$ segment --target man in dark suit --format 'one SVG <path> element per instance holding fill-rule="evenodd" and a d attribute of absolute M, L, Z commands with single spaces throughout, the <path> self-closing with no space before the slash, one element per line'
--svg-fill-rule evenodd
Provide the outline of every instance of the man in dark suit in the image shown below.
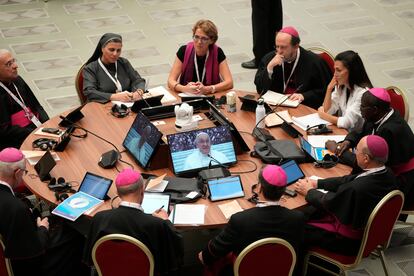
<path fill-rule="evenodd" d="M 308 222 L 305 229 L 305 244 L 310 246 L 314 245 L 335 252 L 346 255 L 356 255 L 359 249 L 366 224 L 371 213 L 380 200 L 391 191 L 397 189 L 396 179 L 392 171 L 385 167 L 388 156 L 388 144 L 382 137 L 375 135 L 369 135 L 362 138 L 356 148 L 356 157 L 358 165 L 363 171 L 362 173 L 339 177 L 315 180 L 309 179 L 300 180 L 294 184 L 295 190 L 304 195 L 307 202 L 317 210 Z"/>
<path fill-rule="evenodd" d="M 288 26 L 283 28 L 277 33 L 275 38 L 276 50 L 265 55 L 261 61 L 254 81 L 258 93 L 264 93 L 270 90 L 278 93 L 287 94 L 291 94 L 290 99 L 298 101 L 315 109 L 322 105 L 325 96 L 326 88 L 332 78 L 332 73 L 327 63 L 320 57 L 316 54 L 301 47 L 300 46 L 300 38 L 297 31 L 294 27 Z"/>
<path fill-rule="evenodd" d="M 285 190 L 287 178 L 286 174 L 281 167 L 274 165 L 268 165 L 259 172 L 259 191 L 260 199 L 264 200 L 259 202 L 256 207 L 232 215 L 228 223 L 218 236 L 209 241 L 208 245 L 203 251 L 199 253 L 199 260 L 204 264 L 208 266 L 214 265 L 214 262 L 224 257 L 229 253 L 239 254 L 247 245 L 260 239 L 271 237 L 276 237 L 284 239 L 290 243 L 298 255 L 304 238 L 303 234 L 305 221 L 304 215 L 300 211 L 294 210 L 290 210 L 284 207 L 280 206 L 279 201 Z"/>
<path fill-rule="evenodd" d="M 391 168 L 395 175 L 397 176 L 399 189 L 403 192 L 405 197 L 404 208 L 413 208 L 414 202 L 414 135 L 410 127 L 397 111 L 390 107 L 391 100 L 387 91 L 382 88 L 371 88 L 362 96 L 361 103 L 361 114 L 365 121 L 362 130 L 358 132 L 354 131 L 349 133 L 342 142 L 338 144 L 330 141 L 327 144 L 328 149 L 338 154 L 341 162 L 354 167 L 354 173 L 359 171 L 355 161 L 355 155 L 349 151 L 350 148 L 355 147 L 363 136 L 371 134 L 375 134 L 385 139 L 389 148 L 389 156 L 386 165 Z"/>
<path fill-rule="evenodd" d="M 89 233 L 84 253 L 84 260 L 88 265 L 92 264 L 92 249 L 96 241 L 101 237 L 105 235 L 118 233 L 128 235 L 139 240 L 146 245 L 154 257 L 156 275 L 174 275 L 179 274 L 179 270 L 182 263 L 183 251 L 183 247 L 181 235 L 176 231 L 172 224 L 168 219 L 168 214 L 162 208 L 151 215 L 145 214 L 141 206 L 144 196 L 145 185 L 141 174 L 131 169 L 125 169 L 117 175 L 115 182 L 120 199 L 122 200 L 118 208 L 97 213 L 92 220 L 92 224 Z"/>
<path fill-rule="evenodd" d="M 9 147 L 19 148 L 26 137 L 37 127 L 42 123 L 49 119 L 48 115 L 38 101 L 28 85 L 18 74 L 17 67 L 18 69 L 17 61 L 7 49 L 0 49 L 0 150 Z"/>
<path fill-rule="evenodd" d="M 252 14 L 252 24 L 253 46 L 254 59 L 241 64 L 242 67 L 248 69 L 256 69 L 262 58 L 274 48 L 274 39 L 275 33 L 281 29 L 283 25 L 283 21 L 282 0 L 251 0 Z"/>

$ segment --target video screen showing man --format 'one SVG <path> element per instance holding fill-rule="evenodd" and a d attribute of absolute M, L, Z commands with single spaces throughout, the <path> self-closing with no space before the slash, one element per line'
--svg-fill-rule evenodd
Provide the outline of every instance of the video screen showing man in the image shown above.
<path fill-rule="evenodd" d="M 155 126 L 152 125 L 146 117 L 142 113 L 138 113 L 137 117 L 131 127 L 125 139 L 123 144 L 126 149 L 132 154 L 138 163 L 140 165 L 145 168 L 148 164 L 153 153 L 162 135 Z"/>
<path fill-rule="evenodd" d="M 236 158 L 230 132 L 227 126 L 220 126 L 218 127 L 170 135 L 168 136 L 168 140 L 172 157 L 174 169 L 175 173 L 179 173 L 208 167 L 234 163 L 236 162 Z"/>

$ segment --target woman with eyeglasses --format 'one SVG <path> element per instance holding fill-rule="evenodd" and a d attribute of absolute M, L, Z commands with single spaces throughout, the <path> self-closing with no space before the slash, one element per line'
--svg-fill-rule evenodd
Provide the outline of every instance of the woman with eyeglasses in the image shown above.
<path fill-rule="evenodd" d="M 335 63 L 334 67 L 335 71 L 332 79 L 327 88 L 323 105 L 317 110 L 320 117 L 336 125 L 340 128 L 344 128 L 349 131 L 356 130 L 356 131 L 361 130 L 364 121 L 360 112 L 361 100 L 362 94 L 372 87 L 372 84 L 367 74 L 360 56 L 356 52 L 349 50 L 338 54 L 335 58 Z"/>
<path fill-rule="evenodd" d="M 178 51 L 172 68 L 169 75 L 168 82 L 168 87 L 178 93 L 182 92 L 195 95 L 212 94 L 216 92 L 229 90 L 233 88 L 233 79 L 223 50 L 215 44 L 218 38 L 218 33 L 217 28 L 213 22 L 209 20 L 199 20 L 193 27 L 193 40 L 186 45 L 180 47 Z"/>
<path fill-rule="evenodd" d="M 133 67 L 126 58 L 120 57 L 122 48 L 122 36 L 112 33 L 106 33 L 101 37 L 93 54 L 86 63 L 83 72 L 83 91 L 88 100 L 104 103 L 110 101 L 132 102 L 141 99 L 141 96 L 145 89 L 145 81 Z"/>

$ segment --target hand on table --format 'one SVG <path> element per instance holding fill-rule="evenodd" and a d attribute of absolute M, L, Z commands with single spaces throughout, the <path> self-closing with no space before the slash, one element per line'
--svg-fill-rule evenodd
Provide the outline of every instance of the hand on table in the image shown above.
<path fill-rule="evenodd" d="M 299 103 L 303 101 L 304 99 L 304 98 L 303 94 L 297 93 L 293 93 L 289 98 L 289 100 L 295 101 L 299 101 Z"/>
<path fill-rule="evenodd" d="M 293 185 L 294 190 L 304 196 L 306 196 L 309 190 L 314 189 L 317 187 L 317 181 L 309 178 L 304 178 L 306 179 L 301 179 L 299 180 L 294 184 Z"/>
<path fill-rule="evenodd" d="M 111 95 L 110 100 L 113 101 L 129 102 L 133 101 L 134 97 L 133 93 L 126 91 L 121 92 L 115 93 Z"/>

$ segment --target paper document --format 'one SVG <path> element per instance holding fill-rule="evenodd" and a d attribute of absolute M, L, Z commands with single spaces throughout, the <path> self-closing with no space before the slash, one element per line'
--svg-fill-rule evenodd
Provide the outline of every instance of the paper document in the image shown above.
<path fill-rule="evenodd" d="M 167 175 L 165 174 L 162 175 L 156 178 L 152 179 L 149 180 L 147 185 L 145 189 L 145 191 L 156 192 L 160 192 L 162 193 L 165 189 L 169 181 L 163 179 Z"/>
<path fill-rule="evenodd" d="M 35 151 L 23 150 L 22 152 L 25 157 L 29 163 L 31 165 L 35 165 L 41 158 L 46 152 L 47 151 Z M 52 156 L 55 161 L 59 161 L 60 159 L 56 152 L 50 152 Z"/>
<path fill-rule="evenodd" d="M 145 93 L 146 97 L 152 97 L 160 95 L 164 95 L 161 101 L 162 104 L 166 104 L 173 103 L 178 101 L 176 97 L 165 88 L 162 86 L 158 86 L 156 87 L 155 87 L 148 89 L 148 93 Z"/>
<path fill-rule="evenodd" d="M 206 206 L 201 204 L 177 204 L 176 206 L 175 204 L 174 217 L 174 224 L 181 224 L 200 225 L 204 224 L 204 219 Z"/>
<path fill-rule="evenodd" d="M 264 120 L 267 127 L 271 127 L 281 125 L 284 121 L 281 119 L 283 118 L 288 124 L 293 122 L 291 117 L 288 111 L 286 110 L 283 111 L 280 111 L 276 113 L 280 116 L 278 116 L 274 113 L 269 114 Z"/>
<path fill-rule="evenodd" d="M 316 126 L 322 124 L 331 125 L 331 123 L 319 117 L 318 113 L 313 113 L 305 116 L 297 117 L 292 116 L 293 123 L 302 129 L 306 131 L 308 128 Z"/>
<path fill-rule="evenodd" d="M 227 220 L 228 219 L 234 214 L 243 211 L 243 210 L 237 201 L 238 200 L 236 200 L 231 201 L 231 202 L 219 205 L 218 206 Z"/>
<path fill-rule="evenodd" d="M 185 93 L 179 93 L 178 96 L 183 98 L 184 97 L 205 97 L 207 96 L 203 94 L 199 94 Z"/>
<path fill-rule="evenodd" d="M 343 141 L 346 136 L 347 135 L 308 135 L 307 138 L 308 142 L 314 147 L 326 148 L 325 147 L 325 145 L 326 141 L 331 140 L 336 141 L 334 142 L 339 142 Z"/>
<path fill-rule="evenodd" d="M 55 208 L 51 213 L 73 221 L 74 221 L 84 213 L 94 207 L 102 203 L 103 201 L 89 195 L 83 192 L 77 192 L 66 199 Z"/>
<path fill-rule="evenodd" d="M 267 91 L 262 97 L 267 104 L 274 105 L 279 105 L 289 107 L 296 107 L 299 105 L 299 101 L 288 100 L 284 101 L 289 95 L 278 93 L 271 91 Z"/>

